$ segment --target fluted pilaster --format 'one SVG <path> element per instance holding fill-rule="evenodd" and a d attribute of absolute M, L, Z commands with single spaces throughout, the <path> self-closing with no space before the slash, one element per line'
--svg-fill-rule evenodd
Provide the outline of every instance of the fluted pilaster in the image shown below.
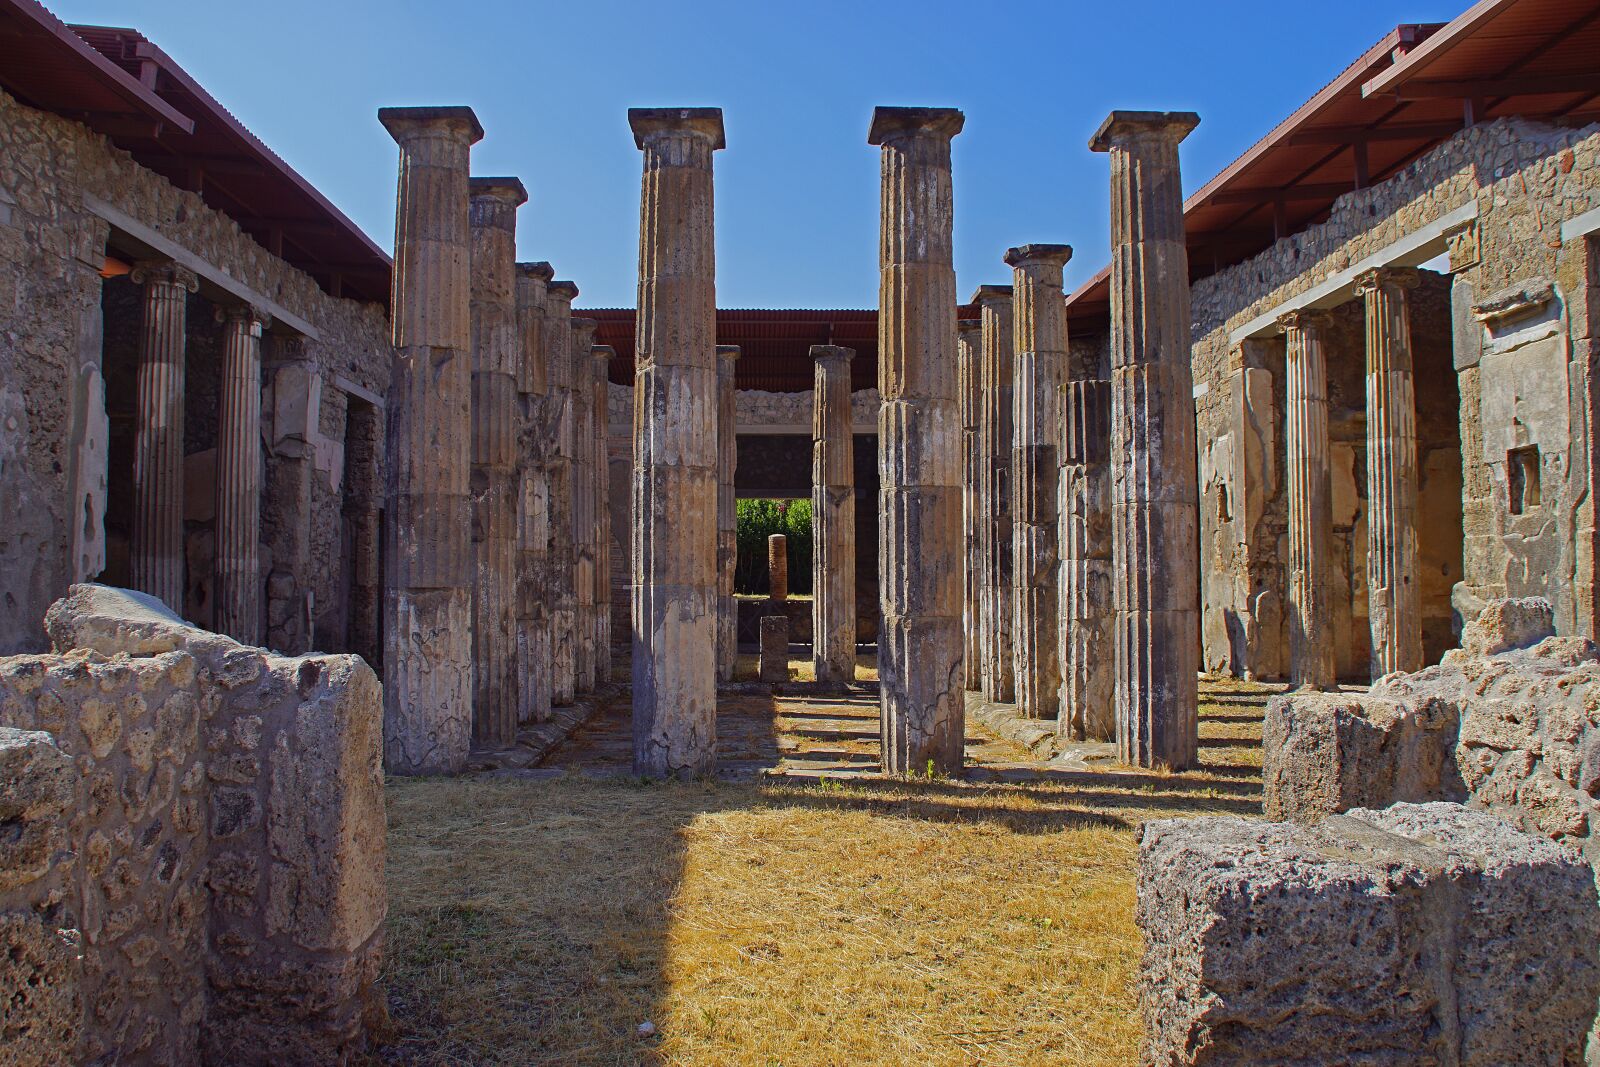
<path fill-rule="evenodd" d="M 980 436 L 982 398 L 981 393 L 982 331 L 981 319 L 958 322 L 958 391 L 961 411 L 963 528 L 963 597 L 964 689 L 981 690 L 982 619 L 982 460 Z"/>
<path fill-rule="evenodd" d="M 593 340 L 598 323 L 591 318 L 573 318 L 572 323 L 574 457 L 573 461 L 574 629 L 573 647 L 576 690 L 583 692 L 593 691 L 596 681 L 596 508 L 596 485 L 593 400 L 595 367 L 592 356 Z"/>
<path fill-rule="evenodd" d="M 740 352 L 739 346 L 720 345 L 716 347 L 717 363 L 717 438 L 718 442 L 717 545 L 718 609 L 717 632 L 717 674 L 720 681 L 732 681 L 737 659 L 737 601 L 735 595 L 735 574 L 737 562 L 737 528 L 735 480 L 737 464 L 736 367 Z"/>
<path fill-rule="evenodd" d="M 1015 701 L 1013 627 L 1014 480 L 1013 475 L 1014 331 L 1012 286 L 981 285 L 972 299 L 980 308 L 982 351 L 980 373 L 982 400 L 979 437 L 981 453 L 982 595 L 980 626 L 980 680 L 984 699 L 1005 704 Z"/>
<path fill-rule="evenodd" d="M 548 720 L 551 713 L 551 645 L 548 606 L 550 525 L 549 520 L 549 466 L 552 452 L 547 411 L 548 378 L 545 351 L 545 307 L 547 287 L 554 275 L 549 263 L 517 263 L 516 294 L 520 344 L 518 416 L 519 472 L 516 662 L 519 723 Z"/>
<path fill-rule="evenodd" d="M 216 479 L 215 583 L 215 629 L 247 645 L 260 644 L 262 622 L 262 578 L 260 564 L 261 434 L 261 336 L 271 317 L 249 304 L 218 308 L 217 318 L 224 326 Z"/>
<path fill-rule="evenodd" d="M 612 601 L 611 596 L 612 556 L 611 487 L 609 457 L 609 364 L 615 353 L 610 346 L 596 345 L 591 348 L 591 446 L 593 450 L 592 471 L 594 507 L 593 541 L 594 545 L 593 602 L 594 623 L 593 636 L 593 656 L 596 687 L 610 681 L 612 666 Z"/>
<path fill-rule="evenodd" d="M 856 353 L 850 348 L 814 344 L 809 350 L 815 364 L 812 488 L 813 494 L 813 648 L 814 676 L 819 683 L 846 683 L 854 681 L 857 620 L 853 428 L 851 408 L 851 363 Z"/>
<path fill-rule="evenodd" d="M 1332 509 L 1325 340 L 1331 317 L 1327 311 L 1299 310 L 1280 317 L 1286 340 L 1285 385 L 1285 437 L 1288 525 L 1290 679 L 1295 686 L 1314 689 L 1329 689 L 1336 681 L 1328 571 L 1332 549 Z"/>
<path fill-rule="evenodd" d="M 577 550 L 574 534 L 576 429 L 575 364 L 571 305 L 579 290 L 572 281 L 550 281 L 546 296 L 545 349 L 549 391 L 545 404 L 549 453 L 548 512 L 550 526 L 547 591 L 550 620 L 552 704 L 571 705 L 577 692 L 576 575 Z"/>
<path fill-rule="evenodd" d="M 1113 740 L 1117 732 L 1114 712 L 1115 674 L 1112 545 L 1109 470 L 1111 382 L 1086 378 L 1069 381 L 1062 390 L 1061 557 L 1060 575 L 1062 624 L 1059 639 L 1062 679 L 1058 732 L 1077 740 Z"/>

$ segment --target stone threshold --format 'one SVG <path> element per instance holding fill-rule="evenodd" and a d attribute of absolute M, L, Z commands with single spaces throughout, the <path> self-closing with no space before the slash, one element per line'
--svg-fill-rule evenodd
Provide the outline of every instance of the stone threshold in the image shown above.
<path fill-rule="evenodd" d="M 474 748 L 469 755 L 467 772 L 501 776 L 507 771 L 520 771 L 535 767 L 593 717 L 604 704 L 625 694 L 628 686 L 610 683 L 592 692 L 582 694 L 570 705 L 553 707 L 551 719 L 520 728 L 515 744 L 498 748 Z"/>

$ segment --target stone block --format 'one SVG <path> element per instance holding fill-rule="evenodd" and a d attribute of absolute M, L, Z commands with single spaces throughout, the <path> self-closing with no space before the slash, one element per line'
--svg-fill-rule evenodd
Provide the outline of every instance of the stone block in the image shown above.
<path fill-rule="evenodd" d="M 1540 596 L 1489 601 L 1482 608 L 1476 619 L 1464 625 L 1461 636 L 1462 647 L 1466 652 L 1478 655 L 1491 655 L 1532 646 L 1555 633 L 1552 605 Z"/>
<path fill-rule="evenodd" d="M 761 617 L 760 636 L 759 679 L 768 682 L 785 682 L 789 680 L 788 667 L 789 619 L 787 615 L 769 615 Z"/>
<path fill-rule="evenodd" d="M 74 807 L 77 777 L 72 758 L 60 749 L 48 733 L 0 726 L 0 829 L 0 895 L 45 878 L 60 855 L 69 851 L 68 819 Z"/>
<path fill-rule="evenodd" d="M 1140 1060 L 1146 1065 L 1325 1064 L 1336 1049 L 1339 1062 L 1368 1064 L 1577 1064 L 1600 991 L 1600 917 L 1591 870 L 1570 850 L 1488 814 L 1446 802 L 1331 815 L 1318 824 L 1266 823 L 1232 817 L 1153 821 L 1140 831 L 1137 920 L 1147 944 L 1140 969 L 1140 1009 L 1147 1029 Z"/>

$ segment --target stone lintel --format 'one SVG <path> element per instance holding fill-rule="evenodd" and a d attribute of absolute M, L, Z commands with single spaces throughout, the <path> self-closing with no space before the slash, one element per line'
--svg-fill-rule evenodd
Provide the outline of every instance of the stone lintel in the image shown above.
<path fill-rule="evenodd" d="M 569 280 L 555 280 L 548 283 L 547 292 L 550 296 L 570 301 L 576 298 L 580 291 L 576 283 Z"/>
<path fill-rule="evenodd" d="M 1491 326 L 1497 326 L 1508 321 L 1533 315 L 1551 303 L 1555 298 L 1554 286 L 1549 280 L 1540 278 L 1498 291 L 1482 301 L 1471 305 L 1471 312 L 1478 321 Z"/>
<path fill-rule="evenodd" d="M 1175 142 L 1180 142 L 1201 122 L 1196 112 L 1173 112 L 1112 110 L 1088 142 L 1090 150 L 1096 152 L 1108 152 L 1113 147 L 1141 134 L 1159 134 L 1170 138 Z"/>
<path fill-rule="evenodd" d="M 637 148 L 643 149 L 647 140 L 687 132 L 701 135 L 710 140 L 714 151 L 726 148 L 722 109 L 717 107 L 690 107 L 686 108 L 629 108 L 628 118 Z"/>
<path fill-rule="evenodd" d="M 552 265 L 544 260 L 536 262 L 519 262 L 515 265 L 517 273 L 522 276 L 538 279 L 548 283 L 554 276 Z"/>
<path fill-rule="evenodd" d="M 815 344 L 810 346 L 809 353 L 812 359 L 819 362 L 827 362 L 836 361 L 848 363 L 855 357 L 855 350 L 847 347 L 832 345 Z"/>
<path fill-rule="evenodd" d="M 459 135 L 470 145 L 482 139 L 485 133 L 471 107 L 462 105 L 452 106 L 392 107 L 379 108 L 378 120 L 397 142 L 403 142 L 432 129 L 444 129 Z"/>
<path fill-rule="evenodd" d="M 869 145 L 881 145 L 892 139 L 920 134 L 941 137 L 947 140 L 962 132 L 965 114 L 957 108 L 879 106 L 875 108 L 868 136 Z"/>
<path fill-rule="evenodd" d="M 1373 268 L 1354 279 L 1355 292 L 1359 295 L 1384 287 L 1403 289 L 1415 288 L 1421 282 L 1418 268 L 1406 266 Z"/>
<path fill-rule="evenodd" d="M 716 354 L 719 359 L 736 360 L 741 356 L 741 346 L 735 345 L 716 345 Z"/>
<path fill-rule="evenodd" d="M 514 206 L 520 206 L 528 201 L 528 194 L 521 180 L 513 176 L 469 177 L 469 194 L 473 199 L 486 198 L 509 202 Z"/>
<path fill-rule="evenodd" d="M 977 287 L 969 303 L 981 306 L 987 302 L 1010 301 L 1013 296 L 1013 285 L 983 284 Z"/>
<path fill-rule="evenodd" d="M 1072 246 L 1064 244 L 1041 244 L 1033 243 L 1008 249 L 1004 256 L 1004 261 L 1008 266 L 1017 267 L 1036 264 L 1043 264 L 1063 266 L 1071 259 L 1073 252 Z"/>

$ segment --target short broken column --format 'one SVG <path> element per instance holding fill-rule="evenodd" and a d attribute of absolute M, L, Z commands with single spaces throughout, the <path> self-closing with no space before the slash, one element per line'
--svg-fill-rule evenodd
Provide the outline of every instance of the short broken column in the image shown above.
<path fill-rule="evenodd" d="M 758 666 L 758 678 L 764 682 L 788 682 L 789 619 L 787 615 L 764 615 L 760 620 L 760 646 Z"/>
<path fill-rule="evenodd" d="M 961 409 L 963 492 L 963 589 L 964 687 L 968 690 L 981 690 L 982 619 L 982 461 L 980 437 L 982 333 L 981 320 L 963 320 L 958 323 L 958 389 Z"/>
<path fill-rule="evenodd" d="M 1069 245 L 1031 244 L 1007 250 L 1004 261 L 1014 269 L 1015 367 L 1013 379 L 1015 507 L 1014 588 L 1015 616 L 1014 633 L 1016 704 L 1021 716 L 1038 719 L 1056 718 L 1059 710 L 1061 671 L 1059 641 L 1060 614 L 1058 566 L 1061 394 L 1067 373 L 1067 327 L 1063 283 L 1064 266 L 1073 253 Z"/>
<path fill-rule="evenodd" d="M 1329 577 L 1332 548 L 1332 504 L 1325 341 L 1331 316 L 1326 310 L 1295 310 L 1279 318 L 1286 340 L 1285 379 L 1285 438 L 1288 526 L 1290 676 L 1291 684 L 1304 689 L 1327 689 L 1336 684 Z"/>
<path fill-rule="evenodd" d="M 1116 738 L 1113 579 L 1109 470 L 1111 383 L 1094 377 L 1095 367 L 1069 365 L 1070 380 L 1063 391 L 1061 504 L 1061 706 L 1057 733 L 1078 740 L 1112 741 Z"/>
<path fill-rule="evenodd" d="M 980 680 L 985 700 L 1008 704 L 1015 700 L 1013 633 L 1014 620 L 1013 571 L 1014 534 L 1013 487 L 1013 410 L 1014 336 L 1011 286 L 981 285 L 972 298 L 980 310 L 982 352 L 980 374 L 981 403 L 979 440 L 982 453 L 982 610 L 980 622 Z"/>
<path fill-rule="evenodd" d="M 1423 660 L 1420 575 L 1418 571 L 1417 513 L 1419 476 L 1413 360 L 1409 314 L 1409 291 L 1419 283 L 1416 268 L 1385 268 L 1367 272 L 1357 279 L 1357 290 L 1364 298 L 1366 330 L 1367 392 L 1368 607 L 1371 632 L 1371 679 L 1396 671 L 1412 672 L 1422 668 Z"/>
<path fill-rule="evenodd" d="M 576 630 L 576 553 L 573 519 L 575 494 L 574 369 L 571 305 L 580 290 L 571 280 L 553 280 L 546 289 L 545 348 L 549 385 L 546 413 L 549 454 L 549 492 L 548 515 L 550 530 L 547 594 L 550 620 L 552 704 L 560 706 L 571 705 L 577 691 Z"/>
<path fill-rule="evenodd" d="M 263 614 L 260 556 L 261 444 L 261 335 L 271 317 L 253 305 L 241 304 L 218 309 L 218 317 L 224 327 L 216 474 L 215 629 L 247 645 L 260 645 Z"/>
<path fill-rule="evenodd" d="M 519 338 L 516 303 L 515 240 L 516 211 L 528 198 L 522 183 L 514 177 L 487 177 L 470 179 L 472 386 L 471 430 L 474 579 L 473 602 L 473 742 L 484 746 L 505 746 L 515 742 L 518 723 L 518 681 L 513 627 L 516 609 L 517 523 L 517 433 Z"/>
<path fill-rule="evenodd" d="M 856 526 L 854 480 L 854 446 L 851 404 L 851 365 L 856 353 L 852 349 L 829 345 L 812 345 L 809 350 L 815 365 L 812 484 L 813 516 L 813 660 L 815 681 L 836 684 L 854 681 L 857 619 L 856 576 Z"/>
<path fill-rule="evenodd" d="M 609 364 L 615 353 L 610 345 L 593 345 L 590 351 L 592 392 L 591 397 L 592 411 L 591 422 L 593 457 L 591 466 L 594 499 L 593 654 L 596 687 L 610 681 L 612 665 L 612 611 L 611 594 L 612 560 L 611 483 L 609 457 Z"/>
<path fill-rule="evenodd" d="M 598 323 L 592 318 L 576 317 L 572 320 L 572 379 L 573 475 L 572 539 L 574 548 L 574 635 L 573 640 L 575 687 L 578 692 L 592 692 L 596 681 L 596 588 L 597 514 L 593 396 L 594 362 L 592 356 L 593 339 Z"/>
<path fill-rule="evenodd" d="M 388 457 L 390 476 L 384 669 L 384 742 L 386 767 L 397 774 L 455 773 L 463 768 L 469 751 L 472 721 L 471 391 L 469 149 L 484 133 L 469 107 L 381 108 L 379 119 L 401 147 L 392 315 L 396 358 L 390 396 Z"/>
<path fill-rule="evenodd" d="M 643 156 L 635 389 L 635 454 L 633 494 L 633 744 L 635 773 L 653 777 L 688 777 L 709 774 L 715 767 L 718 586 L 716 539 L 718 465 L 713 153 L 725 146 L 721 109 L 714 108 L 629 109 L 629 123 Z"/>
<path fill-rule="evenodd" d="M 554 274 L 550 264 L 543 262 L 517 263 L 517 313 L 520 336 L 518 381 L 520 478 L 518 524 L 516 643 L 519 722 L 524 724 L 547 720 L 551 714 L 551 645 L 547 602 L 549 579 L 549 473 L 550 451 L 546 405 L 549 387 L 544 345 L 546 289 Z"/>
<path fill-rule="evenodd" d="M 961 131 L 965 117 L 957 109 L 878 107 L 867 140 L 881 149 L 879 352 L 880 582 L 883 621 L 879 644 L 882 766 L 887 774 L 957 773 L 963 765 L 965 716 L 962 662 L 962 527 L 960 414 L 956 376 L 956 304 L 952 249 L 953 196 L 950 159 L 951 139 Z"/>
<path fill-rule="evenodd" d="M 773 534 L 768 537 L 767 547 L 768 554 L 769 602 L 776 604 L 787 603 L 788 593 L 787 535 Z"/>
<path fill-rule="evenodd" d="M 717 624 L 717 676 L 720 681 L 732 681 L 738 654 L 738 613 L 735 586 L 737 559 L 737 502 L 735 482 L 737 463 L 736 365 L 740 354 L 740 346 L 718 345 L 716 349 L 717 361 L 717 438 L 718 446 L 717 536 L 718 619 Z"/>
<path fill-rule="evenodd" d="M 192 271 L 167 259 L 138 262 L 129 278 L 144 289 L 136 384 L 135 458 L 133 468 L 133 525 L 129 559 L 130 583 L 136 589 L 157 597 L 176 613 L 183 610 L 185 552 L 183 534 L 183 486 L 187 297 L 198 289 L 198 279 Z"/>
<path fill-rule="evenodd" d="M 1199 658 L 1197 462 L 1192 392 L 1190 302 L 1178 144 L 1200 121 L 1194 113 L 1113 111 L 1090 141 L 1091 150 L 1110 153 L 1112 206 L 1111 325 L 1112 412 L 1111 455 L 1117 740 L 1119 759 L 1137 766 L 1187 768 L 1195 762 L 1198 748 L 1197 681 Z"/>

